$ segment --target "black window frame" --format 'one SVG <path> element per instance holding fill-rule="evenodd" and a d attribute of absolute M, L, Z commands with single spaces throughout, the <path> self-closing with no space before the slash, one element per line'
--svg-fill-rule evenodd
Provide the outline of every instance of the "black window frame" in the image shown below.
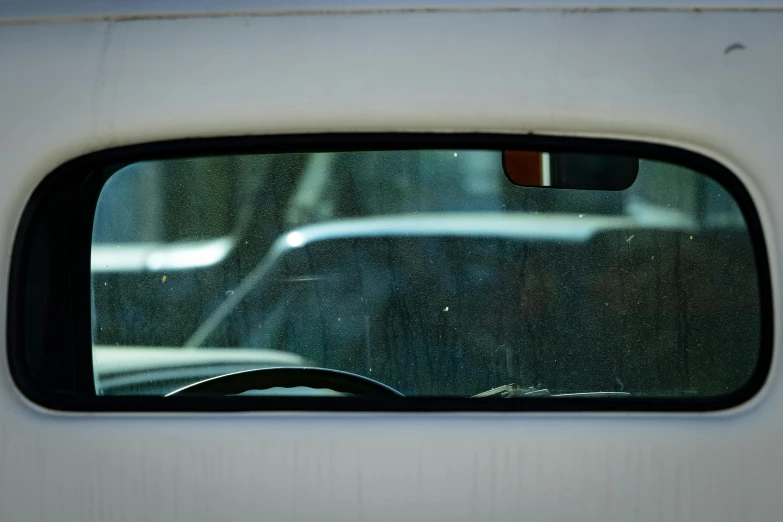
<path fill-rule="evenodd" d="M 753 200 L 740 180 L 722 164 L 696 153 L 666 145 L 627 140 L 506 134 L 454 133 L 330 133 L 316 134 L 184 139 L 125 146 L 93 153 L 71 160 L 54 170 L 37 186 L 24 210 L 13 245 L 7 307 L 7 354 L 13 380 L 23 395 L 38 405 L 55 410 L 86 412 L 187 412 L 287 411 L 378 412 L 703 412 L 729 409 L 752 399 L 762 388 L 770 373 L 773 349 L 773 304 L 768 256 L 762 227 Z M 362 398 L 249 396 L 211 397 L 95 396 L 92 361 L 90 256 L 93 220 L 100 191 L 110 176 L 120 168 L 133 162 L 206 156 L 295 152 L 326 152 L 400 149 L 498 150 L 512 149 L 625 155 L 672 163 L 705 174 L 720 183 L 735 199 L 745 219 L 755 255 L 760 305 L 760 341 L 758 361 L 750 380 L 743 387 L 721 397 L 687 398 L 569 398 L 482 400 L 450 397 Z M 34 342 L 41 342 L 39 349 L 66 350 L 58 364 L 71 389 L 58 391 L 36 381 L 27 359 Z"/>

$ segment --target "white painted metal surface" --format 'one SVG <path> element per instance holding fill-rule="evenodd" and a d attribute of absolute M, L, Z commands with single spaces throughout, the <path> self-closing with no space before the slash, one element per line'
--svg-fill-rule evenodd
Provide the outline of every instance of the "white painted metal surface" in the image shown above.
<path fill-rule="evenodd" d="M 527 132 L 622 137 L 677 145 L 706 154 L 729 166 L 746 184 L 758 207 L 768 243 L 776 305 L 780 300 L 783 207 L 776 201 L 783 188 L 779 171 L 783 113 L 783 12 L 601 11 L 520 10 L 500 12 L 425 12 L 165 19 L 2 25 L 0 31 L 0 289 L 5 295 L 10 252 L 20 214 L 33 188 L 52 168 L 77 155 L 117 145 L 179 137 L 327 131 L 416 130 Z M 4 358 L 0 359 L 0 521 L 33 521 L 404 520 L 777 521 L 783 512 L 783 395 L 777 363 L 765 388 L 752 402 L 733 411 L 711 414 L 310 415 L 306 414 L 145 415 L 68 414 L 45 411 L 27 402 L 14 387 Z"/>
<path fill-rule="evenodd" d="M 234 0 L 227 2 L 220 0 L 137 0 L 130 2 L 123 0 L 73 0 L 66 2 L 58 0 L 0 0 L 0 19 L 8 23 L 35 23 L 55 21 L 116 20 L 133 20 L 166 17 L 208 17 L 234 15 L 277 15 L 357 12 L 361 13 L 407 11 L 510 11 L 536 9 L 541 10 L 589 10 L 594 11 L 617 10 L 739 10 L 743 11 L 764 10 L 780 10 L 783 6 L 782 0 L 602 0 L 598 3 L 594 0 L 340 0 Z"/>

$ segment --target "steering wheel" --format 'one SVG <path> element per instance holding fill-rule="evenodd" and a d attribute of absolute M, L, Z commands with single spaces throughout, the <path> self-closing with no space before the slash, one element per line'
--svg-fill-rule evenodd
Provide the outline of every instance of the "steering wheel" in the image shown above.
<path fill-rule="evenodd" d="M 194 383 L 169 393 L 165 396 L 186 396 L 235 395 L 251 390 L 261 390 L 278 387 L 287 388 L 297 387 L 322 388 L 353 395 L 365 395 L 404 397 L 402 393 L 376 380 L 349 372 L 317 367 L 270 367 L 225 374 Z"/>

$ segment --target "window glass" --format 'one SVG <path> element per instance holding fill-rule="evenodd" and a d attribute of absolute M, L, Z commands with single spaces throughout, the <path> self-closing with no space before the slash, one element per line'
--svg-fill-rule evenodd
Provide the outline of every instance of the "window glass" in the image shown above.
<path fill-rule="evenodd" d="M 399 151 L 265 154 L 139 162 L 120 169 L 104 184 L 95 215 L 92 252 L 93 358 L 98 395 L 163 395 L 202 380 L 244 370 L 267 369 L 253 374 L 258 385 L 225 394 L 348 395 L 375 382 L 408 396 L 704 398 L 727 395 L 747 384 L 755 369 L 760 347 L 760 299 L 753 247 L 743 215 L 728 190 L 699 172 L 663 162 L 639 159 L 636 181 L 625 190 L 590 190 L 519 186 L 510 182 L 499 151 L 447 150 L 403 150 Z M 278 378 L 272 369 L 304 367 L 335 370 L 330 379 L 354 381 L 355 387 L 329 384 L 305 372 Z"/>

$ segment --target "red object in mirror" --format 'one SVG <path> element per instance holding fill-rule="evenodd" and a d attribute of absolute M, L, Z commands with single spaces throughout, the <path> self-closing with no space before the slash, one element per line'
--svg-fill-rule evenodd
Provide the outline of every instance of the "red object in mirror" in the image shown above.
<path fill-rule="evenodd" d="M 503 153 L 503 167 L 507 177 L 510 181 L 516 185 L 525 186 L 544 186 L 543 171 L 543 152 L 525 151 L 505 150 Z"/>

